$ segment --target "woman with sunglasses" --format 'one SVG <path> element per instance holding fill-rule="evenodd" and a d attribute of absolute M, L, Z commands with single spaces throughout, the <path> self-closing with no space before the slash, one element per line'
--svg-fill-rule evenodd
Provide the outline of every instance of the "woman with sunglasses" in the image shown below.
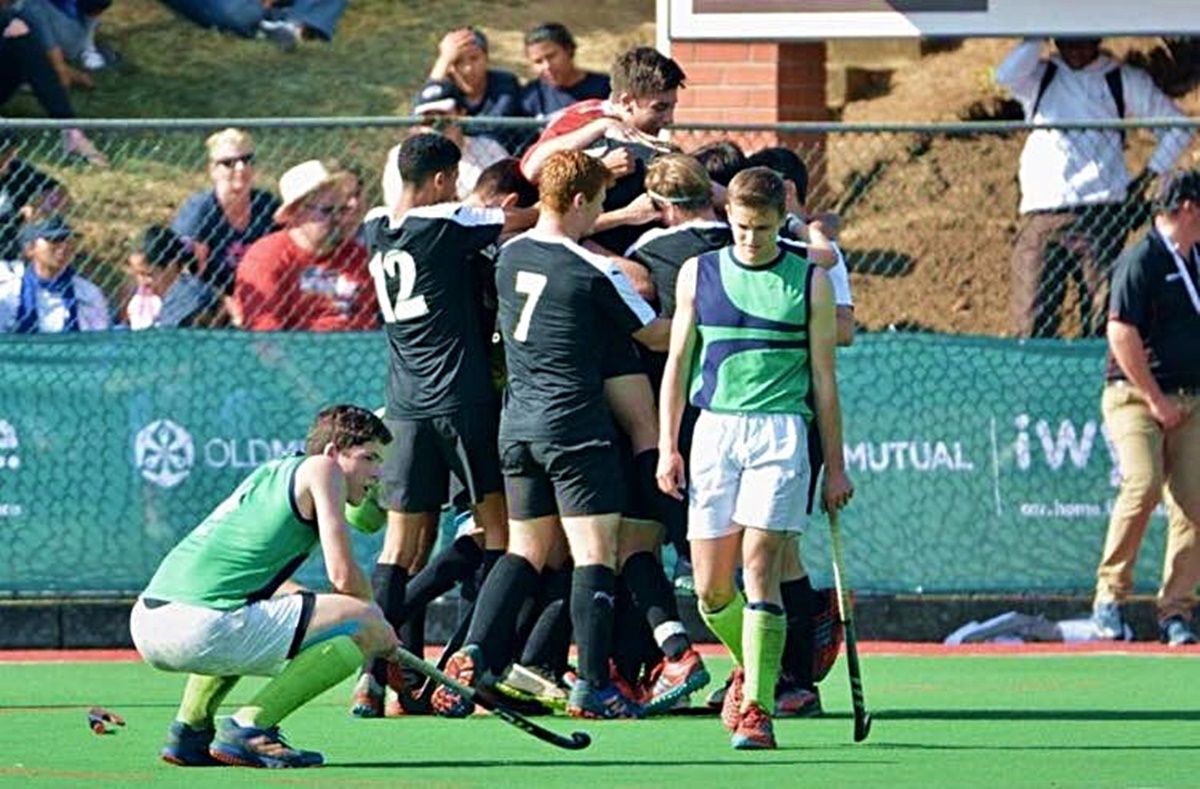
<path fill-rule="evenodd" d="M 241 316 L 232 297 L 236 269 L 247 248 L 254 242 L 271 231 L 274 225 L 273 215 L 281 202 L 269 191 L 254 188 L 255 170 L 254 164 L 255 148 L 251 136 L 242 129 L 227 128 L 208 137 L 205 144 L 208 154 L 208 172 L 213 187 L 192 194 L 180 208 L 170 227 L 191 246 L 197 264 L 198 276 L 222 294 L 233 324 L 241 326 Z"/>

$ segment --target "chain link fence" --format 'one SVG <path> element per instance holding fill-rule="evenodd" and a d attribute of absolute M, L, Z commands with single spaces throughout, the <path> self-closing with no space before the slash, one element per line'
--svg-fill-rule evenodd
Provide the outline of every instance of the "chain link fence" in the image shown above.
<path fill-rule="evenodd" d="M 1148 222 L 1145 204 L 1134 200 L 1105 211 L 1056 213 L 1045 280 L 1038 288 L 1038 319 L 1031 333 L 1021 330 L 1011 308 L 1013 251 L 1022 230 L 1016 172 L 1028 126 L 1017 122 L 936 126 L 853 126 L 813 124 L 676 128 L 670 139 L 686 152 L 718 139 L 734 140 L 747 152 L 779 143 L 796 149 L 811 169 L 808 210 L 840 213 L 859 325 L 870 332 L 846 360 L 847 457 L 862 492 L 846 519 L 857 583 L 866 591 L 1074 590 L 1089 585 L 1115 480 L 1111 450 L 1097 412 L 1103 342 L 1007 342 L 1023 332 L 1073 341 L 1097 332 L 1105 267 Z M 308 158 L 336 159 L 358 174 L 365 208 L 381 203 L 384 156 L 410 129 L 406 119 L 79 122 L 112 163 L 105 169 L 65 156 L 62 127 L 48 122 L 0 122 L 16 143 L 4 152 L 0 183 L 0 296 L 19 299 L 25 225 L 60 213 L 76 232 L 73 261 L 79 274 L 96 285 L 112 330 L 73 336 L 0 334 L 0 594 L 139 590 L 165 551 L 260 461 L 298 446 L 314 410 L 335 400 L 380 404 L 384 383 L 386 346 L 376 331 L 255 333 L 230 327 L 181 331 L 129 331 L 131 298 L 139 291 L 129 260 L 150 225 L 170 226 L 189 197 L 213 188 L 213 168 L 203 141 L 214 131 L 234 125 L 253 136 L 254 158 L 247 169 L 258 189 L 277 194 L 282 173 Z M 1145 124 L 1096 124 L 1069 128 L 1084 140 L 1125 133 L 1130 172 L 1140 173 L 1154 144 L 1156 128 Z M 527 121 L 488 122 L 487 132 L 516 152 L 537 129 Z M 308 285 L 338 300 L 372 285 L 362 277 Z M 1148 539 L 1138 578 L 1150 581 L 1159 554 Z M 371 561 L 378 544 L 361 537 L 360 557 Z M 1194 140 L 1180 164 L 1195 164 Z M 1196 123 L 1171 124 L 1190 135 Z"/>

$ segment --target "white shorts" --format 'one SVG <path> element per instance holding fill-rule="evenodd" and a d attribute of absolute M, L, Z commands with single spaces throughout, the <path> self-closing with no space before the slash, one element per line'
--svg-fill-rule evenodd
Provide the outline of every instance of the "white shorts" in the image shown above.
<path fill-rule="evenodd" d="M 304 595 L 291 594 L 255 602 L 237 609 L 221 610 L 175 602 L 150 606 L 140 597 L 131 614 L 130 627 L 135 646 L 146 662 L 162 670 L 217 676 L 275 676 L 297 650 L 304 635 L 298 631 L 311 614 L 305 615 Z"/>
<path fill-rule="evenodd" d="M 807 446 L 807 426 L 802 416 L 790 414 L 724 414 L 702 411 L 696 425 L 690 457 L 688 539 L 714 539 L 734 533 L 743 527 L 797 533 L 804 530 L 811 472 Z"/>

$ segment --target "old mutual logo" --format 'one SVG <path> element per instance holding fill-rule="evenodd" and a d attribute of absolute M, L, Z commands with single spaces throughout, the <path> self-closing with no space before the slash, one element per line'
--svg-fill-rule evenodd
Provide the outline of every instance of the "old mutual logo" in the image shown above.
<path fill-rule="evenodd" d="M 136 464 L 143 478 L 159 487 L 170 488 L 177 486 L 189 475 L 195 459 L 194 444 L 191 435 L 181 426 L 169 420 L 157 420 L 147 425 L 137 433 L 135 440 L 135 454 Z"/>

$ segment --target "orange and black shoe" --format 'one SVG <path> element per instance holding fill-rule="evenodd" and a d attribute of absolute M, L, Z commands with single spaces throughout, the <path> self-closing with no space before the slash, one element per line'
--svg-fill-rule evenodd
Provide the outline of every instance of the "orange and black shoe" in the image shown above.
<path fill-rule="evenodd" d="M 770 714 L 755 702 L 751 702 L 740 716 L 739 724 L 731 739 L 732 747 L 739 750 L 775 749 L 778 747 L 773 730 L 773 722 Z"/>
<path fill-rule="evenodd" d="M 473 688 L 479 680 L 482 670 L 482 654 L 478 646 L 468 645 L 456 652 L 447 663 L 444 673 L 461 684 Z M 471 699 L 444 685 L 439 685 L 433 693 L 430 700 L 433 710 L 442 717 L 460 718 L 467 717 L 474 712 L 475 704 Z"/>
<path fill-rule="evenodd" d="M 384 687 L 377 682 L 369 671 L 364 671 L 356 684 L 352 699 L 350 714 L 357 718 L 378 718 L 384 716 Z"/>

